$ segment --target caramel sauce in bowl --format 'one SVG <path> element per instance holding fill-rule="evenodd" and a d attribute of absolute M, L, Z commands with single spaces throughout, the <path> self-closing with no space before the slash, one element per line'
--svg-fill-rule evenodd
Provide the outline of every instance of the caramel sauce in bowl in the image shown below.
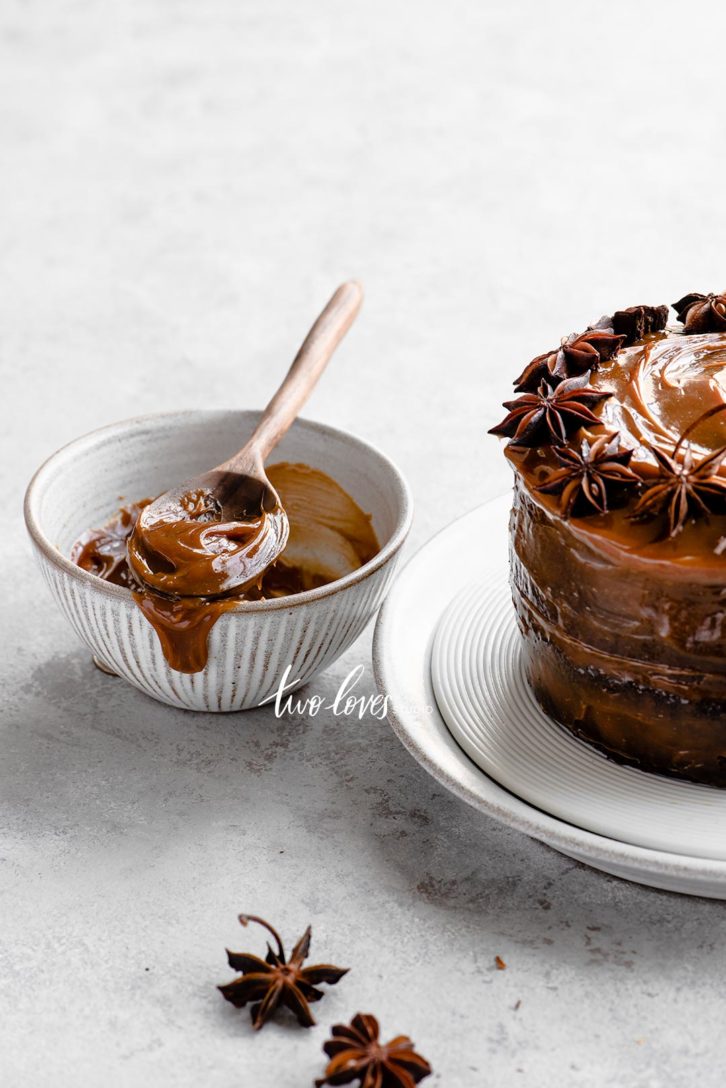
<path fill-rule="evenodd" d="M 162 592 L 138 577 L 134 549 L 137 524 L 151 501 L 146 499 L 121 509 L 106 526 L 84 532 L 71 549 L 71 559 L 81 568 L 105 580 L 129 588 L 143 614 L 155 630 L 167 662 L 176 672 L 199 673 L 208 663 L 208 635 L 219 618 L 242 602 L 292 596 L 333 582 L 356 571 L 375 557 L 380 548 L 370 518 L 336 482 L 325 473 L 303 464 L 280 463 L 269 467 L 268 477 L 280 497 L 290 523 L 290 538 L 278 559 L 260 573 L 256 579 L 232 595 Z M 178 562 L 161 580 L 162 586 L 189 588 L 188 569 L 197 562 L 195 539 L 190 547 L 179 548 L 175 538 L 170 554 L 180 553 Z M 210 523 L 186 520 L 171 529 L 182 531 L 184 542 L 204 531 Z M 209 576 L 205 568 L 202 584 L 208 586 Z"/>
<path fill-rule="evenodd" d="M 311 534 L 291 529 L 287 566 L 269 572 L 268 591 L 227 602 L 206 633 L 206 659 L 202 667 L 183 672 L 171 666 L 156 630 L 133 597 L 133 585 L 105 580 L 71 560 L 72 547 L 90 527 L 107 525 L 122 507 L 162 492 L 175 479 L 188 477 L 220 459 L 255 427 L 257 412 L 195 411 L 149 416 L 111 425 L 77 440 L 56 453 L 38 470 L 26 493 L 25 520 L 47 585 L 74 629 L 102 665 L 157 700 L 186 709 L 217 712 L 244 709 L 272 698 L 285 674 L 291 691 L 333 662 L 357 638 L 384 599 L 412 518 L 412 504 L 407 484 L 392 462 L 374 447 L 337 429 L 298 419 L 275 453 L 275 461 L 290 466 L 306 465 L 305 472 L 330 477 L 370 519 L 369 524 L 378 546 L 369 556 L 364 540 L 347 539 L 354 552 L 362 547 L 359 566 L 352 570 L 328 536 L 334 511 L 326 511 L 327 531 L 317 528 L 318 545 L 311 547 Z M 301 522 L 294 506 L 310 511 L 304 487 L 291 501 L 292 522 Z M 322 573 L 310 566 L 311 549 L 328 568 Z M 280 474 L 275 484 L 283 495 L 286 469 L 269 467 Z"/>

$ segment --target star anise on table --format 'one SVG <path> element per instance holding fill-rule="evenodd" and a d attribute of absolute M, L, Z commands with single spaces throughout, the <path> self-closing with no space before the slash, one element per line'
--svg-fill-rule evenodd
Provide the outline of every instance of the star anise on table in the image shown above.
<path fill-rule="evenodd" d="M 655 447 L 650 447 L 659 467 L 659 476 L 642 494 L 632 513 L 635 518 L 667 511 L 669 536 L 674 537 L 680 533 L 690 517 L 707 516 L 712 513 L 726 511 L 726 478 L 717 475 L 719 467 L 726 459 L 726 445 L 698 461 L 694 457 L 690 444 L 684 444 L 682 459 L 678 455 L 681 439 L 670 456 Z"/>
<path fill-rule="evenodd" d="M 350 1025 L 336 1025 L 331 1029 L 332 1038 L 324 1044 L 324 1049 L 330 1060 L 326 1068 L 325 1076 L 316 1080 L 316 1088 L 321 1088 L 325 1085 L 347 1085 L 358 1079 L 360 1088 L 412 1088 L 432 1072 L 430 1064 L 414 1050 L 414 1045 L 408 1036 L 397 1036 L 385 1044 L 380 1042 L 378 1020 L 371 1014 L 358 1013 L 352 1020 Z"/>
<path fill-rule="evenodd" d="M 618 433 L 599 436 L 591 443 L 584 437 L 579 451 L 571 447 L 553 447 L 553 452 L 561 467 L 552 471 L 544 483 L 538 486 L 536 490 L 549 494 L 558 494 L 560 510 L 565 517 L 608 512 L 609 503 L 622 496 L 624 492 L 640 483 L 640 477 L 628 467 L 633 451 L 620 449 Z"/>
<path fill-rule="evenodd" d="M 497 436 L 511 438 L 513 446 L 534 447 L 556 443 L 564 443 L 569 435 L 584 425 L 598 425 L 599 421 L 592 409 L 613 393 L 589 388 L 590 371 L 562 381 L 556 378 L 542 379 L 536 392 L 527 392 L 514 400 L 503 403 L 508 410 L 508 414 L 503 421 L 488 432 Z"/>
<path fill-rule="evenodd" d="M 610 319 L 614 333 L 622 335 L 626 346 L 631 345 L 643 339 L 646 335 L 661 331 L 666 327 L 668 318 L 668 307 L 664 305 L 657 306 L 643 305 L 636 305 L 615 312 Z"/>
<path fill-rule="evenodd" d="M 726 331 L 726 292 L 719 294 L 706 294 L 692 293 L 685 296 L 673 305 L 679 320 L 684 323 L 684 333 L 691 334 Z"/>
<path fill-rule="evenodd" d="M 280 1005 L 285 1006 L 293 1012 L 302 1026 L 309 1027 L 316 1023 L 308 1004 L 321 1000 L 325 993 L 317 988 L 319 983 L 336 984 L 349 969 L 326 964 L 304 967 L 303 963 L 310 953 L 311 927 L 307 928 L 287 960 L 280 936 L 270 924 L 258 916 L 241 914 L 238 919 L 244 927 L 252 921 L 266 928 L 277 944 L 275 951 L 268 942 L 265 959 L 246 953 L 227 952 L 230 967 L 242 973 L 241 977 L 218 988 L 225 998 L 238 1008 L 243 1008 L 250 1002 L 254 1002 L 250 1010 L 253 1027 L 258 1031 Z"/>
<path fill-rule="evenodd" d="M 607 329 L 591 328 L 580 334 L 574 334 L 562 340 L 559 348 L 535 357 L 514 382 L 516 392 L 535 390 L 542 379 L 548 380 L 552 377 L 563 379 L 580 375 L 586 372 L 598 369 L 601 362 L 609 360 L 615 356 L 624 342 L 624 338 Z"/>

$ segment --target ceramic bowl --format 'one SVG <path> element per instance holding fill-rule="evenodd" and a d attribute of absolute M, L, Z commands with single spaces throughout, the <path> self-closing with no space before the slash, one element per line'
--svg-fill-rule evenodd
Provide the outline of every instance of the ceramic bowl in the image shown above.
<path fill-rule="evenodd" d="M 260 417 L 256 411 L 194 411 L 136 418 L 108 426 L 71 442 L 48 459 L 30 482 L 25 501 L 26 522 L 45 581 L 64 615 L 103 668 L 120 676 L 156 700 L 184 709 L 212 712 L 237 711 L 258 705 L 274 695 L 289 665 L 290 690 L 301 685 L 331 664 L 353 643 L 379 608 L 391 583 L 398 555 L 411 524 L 412 504 L 407 484 L 392 462 L 366 442 L 331 427 L 299 419 L 269 460 L 303 462 L 332 476 L 371 517 L 382 549 L 359 570 L 326 586 L 286 598 L 242 603 L 218 619 L 209 636 L 209 662 L 202 672 L 190 675 L 173 671 L 165 661 L 157 636 L 126 589 L 103 581 L 79 568 L 68 559 L 73 542 L 83 530 L 105 524 L 121 503 L 158 494 L 177 482 L 220 462 L 241 445 Z"/>

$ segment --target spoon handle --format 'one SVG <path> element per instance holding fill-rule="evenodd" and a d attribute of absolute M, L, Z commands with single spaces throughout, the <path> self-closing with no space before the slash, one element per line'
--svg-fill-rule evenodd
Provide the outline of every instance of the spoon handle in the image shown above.
<path fill-rule="evenodd" d="M 359 283 L 352 281 L 343 284 L 337 289 L 310 329 L 285 378 L 265 409 L 261 419 L 251 437 L 242 449 L 227 462 L 225 467 L 234 470 L 254 459 L 262 464 L 293 423 L 309 396 L 338 345 L 348 331 L 359 311 L 363 300 L 363 292 Z"/>

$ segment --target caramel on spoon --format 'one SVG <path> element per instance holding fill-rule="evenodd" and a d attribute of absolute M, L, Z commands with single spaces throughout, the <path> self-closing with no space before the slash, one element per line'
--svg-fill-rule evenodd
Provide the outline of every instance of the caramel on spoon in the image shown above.
<path fill-rule="evenodd" d="M 349 281 L 338 288 L 311 328 L 279 389 L 270 401 L 250 439 L 232 458 L 164 493 L 142 510 L 128 544 L 128 561 L 137 577 L 158 593 L 184 597 L 211 597 L 239 593 L 256 582 L 284 549 L 289 533 L 288 519 L 278 495 L 265 474 L 264 462 L 292 424 L 336 349 L 360 310 L 363 295 L 359 283 Z"/>

